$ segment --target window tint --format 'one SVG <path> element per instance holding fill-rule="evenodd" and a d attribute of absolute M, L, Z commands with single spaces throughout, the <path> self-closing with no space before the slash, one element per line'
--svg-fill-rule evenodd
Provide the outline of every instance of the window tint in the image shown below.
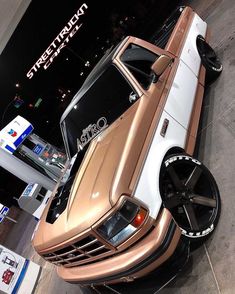
<path fill-rule="evenodd" d="M 66 129 L 65 135 L 67 139 L 71 157 L 79 150 L 83 150 L 94 137 L 109 125 L 113 123 L 121 114 L 125 112 L 138 97 L 130 85 L 115 66 L 110 65 L 88 90 L 69 113 L 65 119 L 64 125 Z"/>
<path fill-rule="evenodd" d="M 142 47 L 138 46 L 134 44 L 130 44 L 122 55 L 121 60 L 130 71 L 136 79 L 144 89 L 147 89 L 151 83 L 153 79 L 153 74 L 151 70 L 151 66 L 155 61 L 158 56 L 152 52 Z"/>

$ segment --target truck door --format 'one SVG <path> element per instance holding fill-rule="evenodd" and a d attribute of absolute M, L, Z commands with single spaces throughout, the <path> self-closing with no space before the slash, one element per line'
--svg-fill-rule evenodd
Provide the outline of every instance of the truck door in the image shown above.
<path fill-rule="evenodd" d="M 188 129 L 189 124 L 194 102 L 198 81 L 197 77 L 195 75 L 191 70 L 184 62 L 180 60 L 170 89 L 164 109 L 165 111 L 177 121 L 186 129 Z"/>

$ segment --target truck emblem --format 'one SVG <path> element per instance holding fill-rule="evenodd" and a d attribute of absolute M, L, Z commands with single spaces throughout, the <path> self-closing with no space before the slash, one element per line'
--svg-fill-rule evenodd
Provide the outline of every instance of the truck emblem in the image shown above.
<path fill-rule="evenodd" d="M 108 126 L 107 121 L 108 120 L 104 117 L 102 117 L 98 119 L 97 123 L 88 125 L 82 132 L 80 139 L 78 137 L 77 140 L 77 146 L 78 150 L 82 150 L 86 144 L 90 142 L 94 137 Z"/>

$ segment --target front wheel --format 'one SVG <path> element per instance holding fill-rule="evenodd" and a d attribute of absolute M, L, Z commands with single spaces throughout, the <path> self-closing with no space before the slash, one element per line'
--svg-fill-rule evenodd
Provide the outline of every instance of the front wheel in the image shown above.
<path fill-rule="evenodd" d="M 181 154 L 183 155 L 176 155 L 166 158 L 163 164 L 160 179 L 160 189 L 164 205 L 169 210 L 180 227 L 183 235 L 191 239 L 196 239 L 205 237 L 213 231 L 218 221 L 221 207 L 220 197 L 218 188 L 214 178 L 208 169 L 199 161 L 187 155 Z"/>
<path fill-rule="evenodd" d="M 201 58 L 202 63 L 204 66 L 206 70 L 206 82 L 209 83 L 213 81 L 219 76 L 223 69 L 223 68 L 222 64 L 214 50 L 205 40 L 202 36 L 198 36 L 197 39 L 197 46 L 199 54 Z"/>

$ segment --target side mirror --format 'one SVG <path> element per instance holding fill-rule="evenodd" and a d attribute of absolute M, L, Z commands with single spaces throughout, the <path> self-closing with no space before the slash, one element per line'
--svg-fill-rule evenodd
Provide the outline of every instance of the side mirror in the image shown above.
<path fill-rule="evenodd" d="M 165 55 L 162 55 L 157 58 L 157 59 L 153 64 L 151 68 L 153 72 L 154 72 L 156 76 L 160 76 L 172 62 L 173 60 L 173 59 Z"/>

